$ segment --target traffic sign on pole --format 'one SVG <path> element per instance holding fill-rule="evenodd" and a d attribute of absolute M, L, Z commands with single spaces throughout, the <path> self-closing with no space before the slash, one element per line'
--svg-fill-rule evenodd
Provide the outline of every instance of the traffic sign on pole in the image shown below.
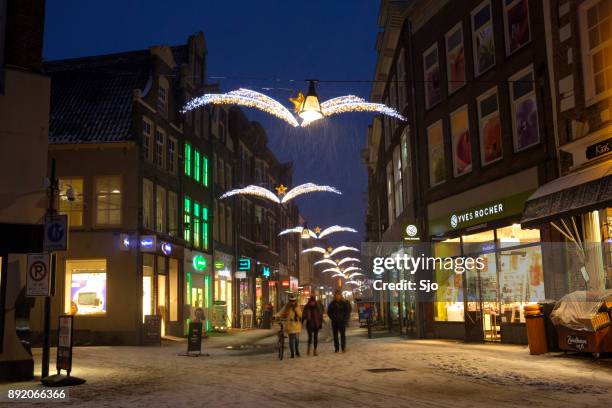
<path fill-rule="evenodd" d="M 43 249 L 45 252 L 62 251 L 67 250 L 68 226 L 68 222 L 67 215 L 53 215 L 45 218 L 44 233 L 44 244 Z"/>
<path fill-rule="evenodd" d="M 51 282 L 50 259 L 49 254 L 29 254 L 27 257 L 26 291 L 26 296 L 29 297 L 50 296 L 51 292 Z"/>

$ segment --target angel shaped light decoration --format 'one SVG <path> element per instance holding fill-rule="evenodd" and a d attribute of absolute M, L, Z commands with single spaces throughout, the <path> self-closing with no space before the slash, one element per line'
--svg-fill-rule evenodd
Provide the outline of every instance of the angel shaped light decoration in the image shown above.
<path fill-rule="evenodd" d="M 255 185 L 251 185 L 241 188 L 228 191 L 218 198 L 223 199 L 236 195 L 251 195 L 266 199 L 279 204 L 284 204 L 300 195 L 316 192 L 329 192 L 337 194 L 342 194 L 340 191 L 333 187 L 324 185 L 319 185 L 312 183 L 304 183 L 306 184 L 299 185 L 287 191 L 287 187 L 282 184 L 275 188 L 276 194 L 269 190 L 263 187 Z"/>
<path fill-rule="evenodd" d="M 360 252 L 358 248 L 343 245 L 335 248 L 330 247 L 326 248 L 318 247 L 317 246 L 309 248 L 304 249 L 301 253 L 303 254 L 311 252 L 317 252 L 322 254 L 325 258 L 329 258 L 341 252 L 347 251 L 351 251 Z"/>
<path fill-rule="evenodd" d="M 394 109 L 384 104 L 369 102 L 362 98 L 354 95 L 345 95 L 320 102 L 315 89 L 316 80 L 308 80 L 309 88 L 305 97 L 300 90 L 297 97 L 289 99 L 294 105 L 294 110 L 298 117 L 303 120 L 300 124 L 287 108 L 273 98 L 252 90 L 241 88 L 225 93 L 207 94 L 191 99 L 183 108 L 184 113 L 202 106 L 211 104 L 216 105 L 237 105 L 259 109 L 276 117 L 295 127 L 304 127 L 322 118 L 337 114 L 349 112 L 375 112 L 405 121 L 407 119 Z"/>

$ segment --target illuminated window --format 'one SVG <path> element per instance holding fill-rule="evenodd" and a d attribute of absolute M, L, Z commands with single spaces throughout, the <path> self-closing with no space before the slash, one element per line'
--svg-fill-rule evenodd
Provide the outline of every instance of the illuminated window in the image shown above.
<path fill-rule="evenodd" d="M 95 220 L 97 225 L 120 225 L 121 223 L 122 200 L 121 191 L 121 180 L 120 176 L 107 176 L 103 177 L 95 177 L 95 198 L 96 216 Z"/>
<path fill-rule="evenodd" d="M 203 174 L 202 181 L 204 185 L 204 186 L 208 187 L 209 183 L 209 162 L 208 157 L 203 155 L 202 158 L 202 162 Z"/>
<path fill-rule="evenodd" d="M 176 193 L 172 192 L 173 191 L 168 191 L 168 233 L 172 236 L 177 236 L 178 220 L 178 204 L 177 197 Z"/>
<path fill-rule="evenodd" d="M 107 290 L 106 283 L 107 277 L 106 264 L 106 260 L 103 259 L 99 260 L 66 260 L 66 280 L 65 291 L 64 312 L 68 314 L 78 315 L 105 315 L 107 312 Z"/>
<path fill-rule="evenodd" d="M 173 174 L 177 174 L 177 165 L 178 161 L 177 152 L 178 154 L 177 148 L 178 144 L 176 138 L 172 137 L 168 137 L 167 148 L 167 169 L 169 173 Z"/>
<path fill-rule="evenodd" d="M 499 111 L 497 88 L 496 86 L 479 97 L 477 103 L 478 107 L 479 125 L 480 147 L 481 162 L 483 166 L 497 161 L 501 159 L 503 155 L 501 123 Z"/>
<path fill-rule="evenodd" d="M 201 177 L 201 167 L 200 163 L 201 157 L 200 152 L 196 149 L 194 149 L 194 170 L 193 175 L 196 182 L 199 182 Z"/>
<path fill-rule="evenodd" d="M 388 221 L 389 227 L 395 219 L 394 198 L 394 194 L 393 190 L 394 186 L 393 177 L 393 162 L 389 161 L 386 166 L 387 188 L 387 199 Z"/>
<path fill-rule="evenodd" d="M 142 127 L 142 144 L 143 154 L 146 160 L 151 161 L 153 156 L 152 153 L 152 122 L 147 118 L 143 116 Z"/>
<path fill-rule="evenodd" d="M 393 171 L 394 193 L 394 199 L 395 217 L 399 217 L 403 210 L 403 198 L 402 175 L 402 162 L 400 156 L 400 147 L 401 146 L 397 145 L 394 150 L 393 155 Z"/>
<path fill-rule="evenodd" d="M 191 199 L 185 195 L 184 200 L 184 240 L 188 242 L 192 241 L 191 240 Z"/>
<path fill-rule="evenodd" d="M 611 5 L 609 0 L 590 0 L 582 3 L 579 7 L 581 47 L 583 58 L 585 97 L 587 103 L 595 102 L 612 94 L 612 30 Z"/>
<path fill-rule="evenodd" d="M 153 183 L 147 179 L 143 179 L 143 227 L 149 229 L 153 229 L 154 223 L 154 212 Z"/>
<path fill-rule="evenodd" d="M 430 181 L 430 186 L 435 186 L 444 182 L 446 178 L 446 172 L 445 153 L 442 121 L 439 120 L 427 128 L 428 153 Z"/>
<path fill-rule="evenodd" d="M 206 207 L 202 207 L 203 232 L 203 243 L 204 249 L 208 250 L 209 248 L 209 231 L 208 212 L 208 208 Z"/>
<path fill-rule="evenodd" d="M 156 189 L 156 218 L 155 216 L 156 222 L 156 231 L 161 232 L 165 232 L 166 222 L 166 190 L 157 184 Z"/>
<path fill-rule="evenodd" d="M 61 178 L 59 181 L 59 213 L 68 215 L 69 226 L 74 227 L 83 225 L 83 178 Z"/>
<path fill-rule="evenodd" d="M 472 159 L 471 140 L 469 127 L 468 110 L 467 104 L 450 114 L 451 134 L 451 138 L 453 150 L 453 173 L 455 177 L 460 176 L 469 172 L 472 170 Z"/>
<path fill-rule="evenodd" d="M 504 0 L 504 21 L 505 33 L 506 51 L 508 56 L 526 44 L 530 41 L 529 12 L 529 0 Z M 609 0 L 605 0 L 605 4 L 609 2 Z"/>
<path fill-rule="evenodd" d="M 186 176 L 191 176 L 192 165 L 191 160 L 191 150 L 192 152 L 191 146 L 189 143 L 185 143 L 184 148 L 184 162 L 185 166 L 184 171 Z"/>
<path fill-rule="evenodd" d="M 201 239 L 200 241 L 201 233 L 200 210 L 200 204 L 194 201 L 193 206 L 193 246 L 199 248 L 201 245 Z"/>

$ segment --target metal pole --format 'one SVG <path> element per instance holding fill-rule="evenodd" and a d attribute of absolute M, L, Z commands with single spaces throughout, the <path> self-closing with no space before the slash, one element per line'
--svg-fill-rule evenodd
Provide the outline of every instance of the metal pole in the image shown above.
<path fill-rule="evenodd" d="M 51 306 L 51 296 L 46 296 L 44 302 L 44 316 L 43 339 L 42 362 L 41 379 L 49 376 L 50 343 Z M 51 161 L 50 194 L 49 195 L 48 216 L 55 215 L 55 199 L 57 192 L 58 185 L 56 177 L 56 165 L 55 160 L 53 157 Z M 56 263 L 54 254 L 51 254 L 51 279 L 55 279 L 55 269 Z"/>

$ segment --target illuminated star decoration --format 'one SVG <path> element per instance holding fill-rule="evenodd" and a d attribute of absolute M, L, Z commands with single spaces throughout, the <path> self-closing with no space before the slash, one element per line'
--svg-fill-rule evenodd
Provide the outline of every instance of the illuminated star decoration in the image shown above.
<path fill-rule="evenodd" d="M 299 90 L 298 95 L 296 98 L 289 98 L 289 99 L 294 105 L 294 112 L 297 113 L 298 113 L 304 100 L 304 96 L 302 92 L 300 91 Z"/>
<path fill-rule="evenodd" d="M 322 231 L 320 227 L 316 227 L 313 232 L 313 230 L 308 230 L 308 233 L 312 238 L 319 239 L 323 238 L 333 233 L 344 232 L 351 232 L 355 233 L 358 231 L 349 227 L 344 227 L 335 225 L 326 228 Z M 279 236 L 291 233 L 302 233 L 305 227 L 298 226 L 296 227 L 287 229 L 280 232 Z"/>
<path fill-rule="evenodd" d="M 286 187 L 282 185 L 276 188 L 277 194 L 265 188 L 259 186 L 253 185 L 238 189 L 230 190 L 219 197 L 221 200 L 235 195 L 251 195 L 266 199 L 279 204 L 284 204 L 296 197 L 305 194 L 315 192 L 329 192 L 337 194 L 342 194 L 340 191 L 333 187 L 324 185 L 317 185 L 313 183 L 304 183 L 306 184 L 299 185 L 288 191 Z"/>

